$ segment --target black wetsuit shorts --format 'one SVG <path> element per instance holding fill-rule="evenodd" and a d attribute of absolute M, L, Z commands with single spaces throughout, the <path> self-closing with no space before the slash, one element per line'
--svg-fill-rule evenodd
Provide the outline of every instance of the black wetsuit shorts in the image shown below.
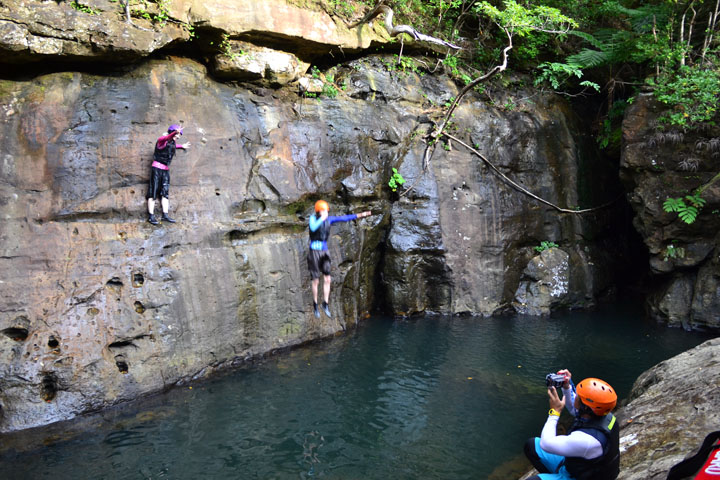
<path fill-rule="evenodd" d="M 169 170 L 164 170 L 152 167 L 151 170 L 151 175 L 146 198 L 150 199 L 169 198 L 169 191 L 170 177 Z"/>
<path fill-rule="evenodd" d="M 330 275 L 331 269 L 331 261 L 328 250 L 316 250 L 310 249 L 307 258 L 308 262 L 308 266 L 312 279 L 316 279 L 319 278 L 321 273 L 324 275 Z"/>

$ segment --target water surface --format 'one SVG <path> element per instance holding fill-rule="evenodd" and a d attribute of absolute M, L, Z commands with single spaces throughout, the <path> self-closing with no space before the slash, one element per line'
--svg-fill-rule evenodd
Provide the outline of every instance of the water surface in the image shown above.
<path fill-rule="evenodd" d="M 650 366 L 700 343 L 711 336 L 663 327 L 642 320 L 642 314 L 629 308 L 611 307 L 592 312 L 572 312 L 544 319 L 515 316 L 484 318 L 431 317 L 403 320 L 375 317 L 345 336 L 271 357 L 214 380 L 201 383 L 88 418 L 80 434 L 44 438 L 45 445 L 22 452 L 12 449 L 0 453 L 0 477 L 11 479 L 307 479 L 457 479 L 512 478 L 509 465 L 521 456 L 524 438 L 539 434 L 548 408 L 544 377 L 549 372 L 568 367 L 577 381 L 592 375 L 608 380 L 624 398 L 636 377 Z"/>

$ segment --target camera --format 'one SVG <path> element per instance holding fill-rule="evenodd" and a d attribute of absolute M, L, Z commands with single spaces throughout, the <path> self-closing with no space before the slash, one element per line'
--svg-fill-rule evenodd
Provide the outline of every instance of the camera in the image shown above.
<path fill-rule="evenodd" d="M 552 373 L 546 374 L 546 385 L 549 387 L 562 387 L 566 379 L 565 375 Z"/>

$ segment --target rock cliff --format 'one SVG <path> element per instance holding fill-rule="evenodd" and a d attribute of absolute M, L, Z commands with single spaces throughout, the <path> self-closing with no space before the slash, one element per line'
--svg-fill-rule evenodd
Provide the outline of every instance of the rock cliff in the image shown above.
<path fill-rule="evenodd" d="M 611 251 L 606 245 L 622 245 L 611 228 L 612 214 L 602 210 L 588 216 L 562 215 L 516 192 L 460 146 L 449 143 L 437 147 L 426 172 L 422 167 L 423 137 L 457 88 L 449 77 L 399 68 L 393 55 L 360 55 L 388 38 L 371 26 L 351 31 L 313 3 L 303 9 L 280 0 L 264 2 L 173 2 L 170 11 L 151 11 L 148 15 L 166 15 L 166 22 L 125 21 L 117 4 L 100 0 L 85 4 L 88 13 L 63 2 L 3 1 L 0 5 L 0 52 L 10 74 L 0 82 L 0 156 L 0 383 L 0 432 L 37 426 L 169 388 L 251 357 L 340 332 L 377 307 L 395 315 L 428 312 L 488 314 L 511 307 L 521 283 L 542 293 L 547 276 L 528 266 L 541 240 L 559 243 L 563 287 L 551 302 L 540 294 L 535 303 L 555 308 L 588 306 L 613 289 L 616 261 L 623 262 L 622 249 Z M 456 112 L 453 129 L 517 181 L 554 203 L 569 207 L 598 205 L 614 198 L 614 168 L 596 155 L 579 119 L 561 98 L 523 90 L 520 79 L 509 78 L 505 87 L 470 96 Z M 307 219 L 317 198 L 327 198 L 334 214 L 373 209 L 374 217 L 332 227 L 333 319 L 312 317 L 310 280 L 305 263 Z M 180 223 L 155 227 L 146 222 L 145 193 L 154 142 L 170 123 L 182 122 L 191 148 L 174 159 L 170 191 L 171 211 Z M 386 183 L 394 166 L 413 187 L 402 195 L 390 191 Z M 319 60 L 334 67 L 306 74 Z M 315 83 L 319 96 L 302 86 Z"/>
<path fill-rule="evenodd" d="M 628 197 L 635 213 L 634 224 L 650 252 L 650 268 L 654 276 L 654 285 L 647 301 L 651 315 L 674 326 L 688 328 L 720 329 L 720 206 L 720 181 L 713 181 L 720 170 L 720 127 L 711 127 L 698 131 L 684 131 L 662 128 L 657 123 L 664 109 L 648 94 L 640 94 L 628 110 L 623 124 L 623 147 L 621 165 L 621 177 L 628 192 Z M 663 211 L 663 204 L 667 199 L 684 197 L 708 183 L 701 196 L 706 202 L 694 223 L 688 225 L 679 219 L 677 213 Z"/>
<path fill-rule="evenodd" d="M 718 429 L 720 418 L 717 407 L 720 401 L 720 339 L 712 339 L 697 347 L 661 363 L 642 374 L 634 384 L 627 404 L 617 412 L 621 427 L 621 473 L 618 480 L 644 480 L 665 479 L 670 468 L 696 452 L 706 435 Z M 663 422 L 656 420 L 661 415 Z"/>

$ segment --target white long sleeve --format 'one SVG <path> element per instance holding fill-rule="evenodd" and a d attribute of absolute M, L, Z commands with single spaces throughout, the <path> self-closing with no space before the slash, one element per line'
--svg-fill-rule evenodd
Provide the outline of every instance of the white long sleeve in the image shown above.
<path fill-rule="evenodd" d="M 541 434 L 540 447 L 546 452 L 567 457 L 581 457 L 587 459 L 591 459 L 596 458 L 602 455 L 602 446 L 597 439 L 586 433 L 579 431 L 572 432 L 570 435 L 563 435 L 557 436 L 556 432 L 559 416 L 553 415 L 549 415 Z"/>

